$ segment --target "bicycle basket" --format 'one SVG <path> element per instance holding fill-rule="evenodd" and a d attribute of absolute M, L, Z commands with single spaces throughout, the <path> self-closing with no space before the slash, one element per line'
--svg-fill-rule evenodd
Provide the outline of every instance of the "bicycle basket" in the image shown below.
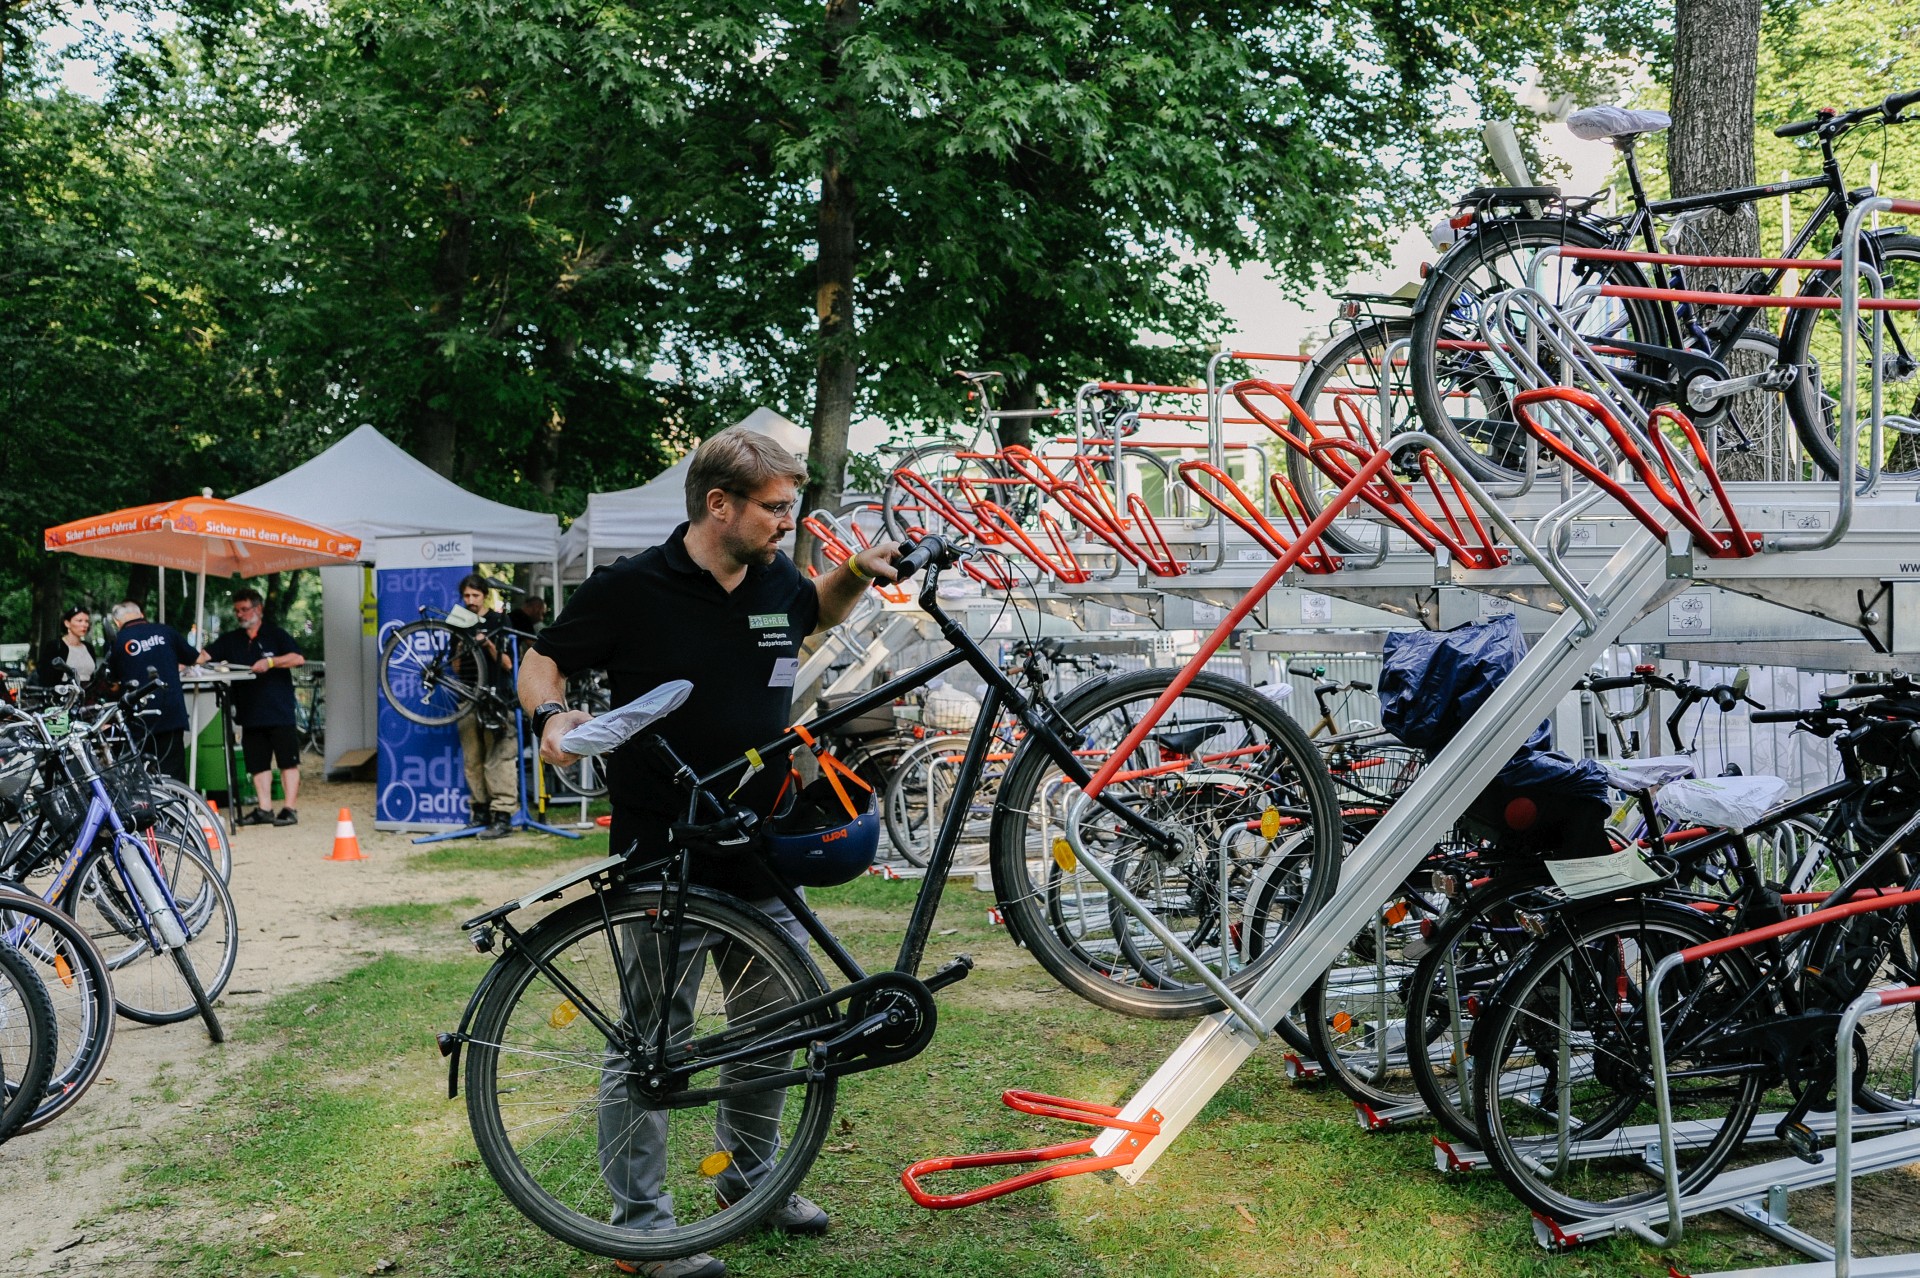
<path fill-rule="evenodd" d="M 128 759 L 109 769 L 103 776 L 111 801 L 124 825 L 131 830 L 145 831 L 154 827 L 159 822 L 159 801 L 150 777 L 137 760 Z"/>
<path fill-rule="evenodd" d="M 978 698 L 958 689 L 946 688 L 931 688 L 925 693 L 921 714 L 921 722 L 929 728 L 945 731 L 962 732 L 971 729 L 980 711 L 981 704 Z"/>
<path fill-rule="evenodd" d="M 69 782 L 43 788 L 36 797 L 37 805 L 42 816 L 55 831 L 63 835 L 76 829 L 84 818 L 91 800 L 90 788 L 84 785 Z"/>
<path fill-rule="evenodd" d="M 31 741 L 22 735 L 0 737 L 0 812 L 12 813 L 33 781 L 37 768 L 38 757 L 31 747 Z"/>

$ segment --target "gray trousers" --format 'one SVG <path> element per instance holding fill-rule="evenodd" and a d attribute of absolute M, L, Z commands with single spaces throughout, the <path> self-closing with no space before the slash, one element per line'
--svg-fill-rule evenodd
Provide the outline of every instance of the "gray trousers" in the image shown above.
<path fill-rule="evenodd" d="M 673 1196 L 666 1186 L 669 1123 L 697 1122 L 696 1111 L 647 1110 L 629 1098 L 626 1060 L 609 1053 L 599 1086 L 598 1131 L 600 1169 L 613 1197 L 612 1225 L 638 1231 L 662 1230 L 675 1224 Z M 711 933 L 688 927 L 682 936 L 671 976 L 674 992 L 669 1015 L 670 1037 L 680 1042 L 694 1025 L 696 998 L 710 957 L 718 965 L 729 1024 L 793 1002 L 784 984 L 772 978 L 759 960 Z M 731 1201 L 739 1201 L 772 1166 L 778 1149 L 785 1087 L 717 1102 L 712 1151 L 728 1155 L 727 1165 L 710 1179 L 714 1191 Z M 624 987 L 657 992 L 669 977 L 661 950 L 666 938 L 638 925 L 626 925 L 621 940 Z M 792 1052 L 735 1062 L 695 1086 L 714 1086 L 751 1081 L 769 1071 L 793 1068 Z M 804 947 L 805 931 L 778 897 L 751 902 Z M 624 1009 L 629 1018 L 644 1018 L 643 1033 L 656 1033 L 655 1008 Z M 697 1214 L 707 1215 L 712 1207 L 703 1203 Z"/>

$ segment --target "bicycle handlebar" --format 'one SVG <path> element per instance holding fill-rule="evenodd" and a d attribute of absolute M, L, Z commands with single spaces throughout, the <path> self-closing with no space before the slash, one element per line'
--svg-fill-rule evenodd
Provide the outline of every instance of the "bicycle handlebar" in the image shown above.
<path fill-rule="evenodd" d="M 1842 113 L 1829 109 L 1820 110 L 1814 117 L 1775 127 L 1774 136 L 1785 139 L 1816 133 L 1829 137 L 1834 137 L 1858 124 L 1877 118 L 1887 123 L 1898 123 L 1905 109 L 1920 102 L 1920 89 L 1911 92 L 1889 95 L 1878 103 Z"/>

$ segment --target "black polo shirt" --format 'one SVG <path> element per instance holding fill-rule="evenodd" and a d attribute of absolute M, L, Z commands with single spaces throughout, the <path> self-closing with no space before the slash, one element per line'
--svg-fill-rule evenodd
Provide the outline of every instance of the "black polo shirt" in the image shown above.
<path fill-rule="evenodd" d="M 818 624 L 819 604 L 815 587 L 783 553 L 767 566 L 752 566 L 730 594 L 687 554 L 683 522 L 664 544 L 599 569 L 571 596 L 558 617 L 540 633 L 532 648 L 553 660 L 565 675 L 600 668 L 610 675 L 612 704 L 621 706 L 669 680 L 687 679 L 694 687 L 686 703 L 654 726 L 687 764 L 704 774 L 779 736 L 790 724 L 792 687 L 799 664 L 799 644 Z M 609 796 L 615 809 L 616 840 L 663 837 L 666 822 L 685 819 L 685 799 L 642 767 L 628 747 L 609 756 Z M 768 812 L 786 771 L 783 767 L 763 770 L 736 796 L 763 813 Z"/>
<path fill-rule="evenodd" d="M 167 625 L 143 619 L 119 628 L 108 648 L 108 665 L 115 680 L 124 685 L 136 685 L 156 677 L 163 683 L 150 706 L 159 714 L 147 721 L 151 730 L 158 732 L 183 732 L 191 725 L 181 684 L 180 666 L 195 664 L 199 652 L 178 631 Z"/>
<path fill-rule="evenodd" d="M 242 727 L 294 726 L 297 722 L 295 694 L 291 669 L 283 665 L 256 675 L 253 680 L 237 682 L 231 687 L 235 722 Z M 284 629 L 263 621 L 256 634 L 250 637 L 243 627 L 221 634 L 208 648 L 209 657 L 245 668 L 263 659 L 301 653 L 297 643 Z"/>

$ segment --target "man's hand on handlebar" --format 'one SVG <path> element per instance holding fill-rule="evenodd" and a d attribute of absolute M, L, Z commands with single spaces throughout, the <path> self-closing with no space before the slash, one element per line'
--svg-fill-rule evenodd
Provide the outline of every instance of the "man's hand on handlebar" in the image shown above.
<path fill-rule="evenodd" d="M 876 583 L 891 583 L 897 580 L 894 562 L 904 548 L 902 543 L 885 539 L 860 551 L 848 561 L 855 576 L 871 580 Z"/>
<path fill-rule="evenodd" d="M 546 723 L 540 743 L 540 755 L 543 760 L 553 765 L 563 767 L 578 762 L 581 756 L 567 752 L 560 745 L 561 738 L 573 728 L 590 720 L 593 716 L 586 711 L 577 709 L 554 714 Z"/>

